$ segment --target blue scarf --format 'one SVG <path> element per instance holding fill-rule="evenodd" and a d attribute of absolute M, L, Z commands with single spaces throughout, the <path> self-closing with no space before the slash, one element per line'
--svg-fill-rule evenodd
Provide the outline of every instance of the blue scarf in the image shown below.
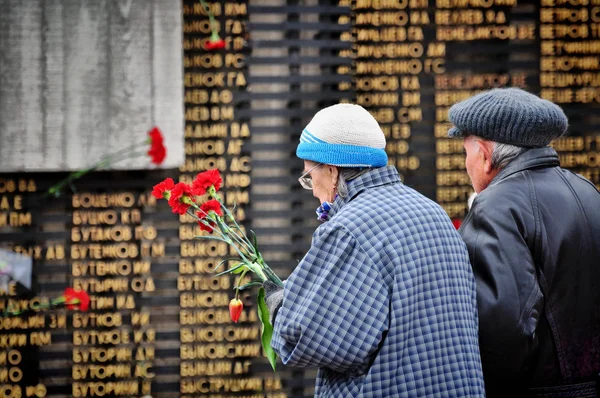
<path fill-rule="evenodd" d="M 329 216 L 328 214 L 331 209 L 332 205 L 332 203 L 325 201 L 316 209 L 317 219 L 322 222 L 324 222 L 328 220 Z"/>

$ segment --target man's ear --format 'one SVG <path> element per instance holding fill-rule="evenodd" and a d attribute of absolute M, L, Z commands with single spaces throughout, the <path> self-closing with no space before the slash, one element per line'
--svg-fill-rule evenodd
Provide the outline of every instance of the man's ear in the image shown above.
<path fill-rule="evenodd" d="M 488 141 L 476 140 L 483 158 L 484 166 L 483 170 L 487 174 L 494 172 L 492 165 L 492 155 L 494 146 L 493 142 Z"/>

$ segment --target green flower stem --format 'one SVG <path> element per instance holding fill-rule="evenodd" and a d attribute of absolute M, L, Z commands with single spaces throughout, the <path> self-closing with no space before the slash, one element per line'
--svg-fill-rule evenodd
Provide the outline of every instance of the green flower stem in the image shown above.
<path fill-rule="evenodd" d="M 254 247 L 248 244 L 252 249 L 253 258 L 257 259 L 254 262 L 258 264 L 265 273 L 267 278 L 277 285 L 283 288 L 283 283 L 280 278 L 276 275 L 264 261 L 260 253 L 255 250 Z M 247 242 L 247 238 L 245 235 L 244 237 Z"/>
<path fill-rule="evenodd" d="M 151 144 L 151 140 L 148 136 L 144 141 L 140 143 L 140 142 L 133 144 L 118 151 L 113 154 L 112 155 L 112 156 L 116 156 L 127 153 L 128 152 L 133 149 L 135 149 L 139 147 L 144 146 Z"/>
<path fill-rule="evenodd" d="M 253 256 L 258 257 L 256 252 L 254 248 L 245 235 L 237 222 L 228 208 L 224 204 L 221 199 L 214 190 L 214 186 L 209 189 L 209 194 L 218 201 L 221 206 L 221 208 L 225 211 L 225 215 L 233 222 L 233 227 L 242 233 L 243 238 L 238 235 L 233 229 L 231 232 L 238 240 L 240 242 L 246 246 L 247 251 L 253 255 Z"/>
<path fill-rule="evenodd" d="M 55 184 L 48 189 L 47 194 L 52 195 L 58 196 L 63 188 L 67 185 L 86 174 L 100 168 L 105 160 L 103 160 L 93 166 L 70 174 L 64 179 Z"/>
<path fill-rule="evenodd" d="M 204 8 L 209 18 L 209 19 L 211 26 L 211 30 L 213 34 L 216 33 L 215 22 L 214 17 L 211 11 L 210 12 L 210 8 L 207 3 L 203 0 L 199 0 L 201 4 Z"/>
<path fill-rule="evenodd" d="M 204 8 L 209 18 L 210 25 L 211 27 L 211 31 L 210 42 L 215 42 L 221 40 L 216 28 L 216 25 L 214 16 L 210 10 L 210 8 L 207 3 L 203 0 L 199 0 L 201 4 Z"/>
<path fill-rule="evenodd" d="M 18 316 L 30 311 L 40 310 L 51 309 L 58 306 L 62 304 L 67 304 L 66 298 L 63 296 L 52 300 L 47 303 L 25 310 L 13 311 L 5 310 L 2 314 L 2 316 Z M 74 299 L 68 303 L 68 304 L 72 305 L 76 305 L 80 303 L 80 299 Z"/>
<path fill-rule="evenodd" d="M 221 236 L 220 240 L 224 242 L 229 243 L 227 237 L 219 230 L 215 228 L 204 220 L 199 218 L 194 212 L 188 209 L 186 214 L 188 214 L 194 218 L 199 222 L 201 222 L 206 226 L 212 229 L 212 232 L 216 232 Z M 191 207 L 201 211 L 200 209 L 195 203 L 191 202 Z M 206 237 L 199 235 L 198 235 L 194 237 L 197 238 L 210 238 L 215 239 L 215 237 Z"/>
<path fill-rule="evenodd" d="M 243 240 L 248 246 L 252 248 L 252 252 L 253 256 L 257 259 L 256 263 L 257 262 L 266 274 L 267 278 L 280 287 L 283 287 L 283 283 L 280 278 L 276 275 L 264 261 L 261 256 L 249 242 L 249 240 L 245 234 L 242 230 L 231 212 L 223 203 L 220 197 L 211 191 L 209 191 L 212 197 L 219 201 L 226 214 L 233 222 L 234 228 L 238 230 L 243 234 Z M 234 235 L 238 236 L 235 231 L 231 230 Z M 242 239 L 240 236 L 239 239 Z"/>
<path fill-rule="evenodd" d="M 235 298 L 238 299 L 239 295 L 239 288 L 243 280 L 243 279 L 248 271 L 248 268 L 246 268 L 241 274 L 239 278 L 238 277 L 238 282 L 236 288 L 236 294 Z"/>
<path fill-rule="evenodd" d="M 118 163 L 125 160 L 134 159 L 145 156 L 147 156 L 148 151 L 145 148 L 144 150 L 135 152 L 130 152 L 122 155 L 121 154 L 122 158 L 116 158 L 116 155 L 112 155 L 111 158 L 111 163 L 114 164 Z M 105 165 L 108 166 L 109 164 Z"/>
<path fill-rule="evenodd" d="M 252 257 L 257 257 L 256 253 L 252 245 L 247 242 L 247 238 L 246 240 L 238 235 L 233 229 L 229 228 L 228 229 L 228 235 L 231 234 L 238 244 L 246 251 L 247 255 L 251 256 Z M 227 226 L 224 222 L 220 217 L 217 217 L 217 222 L 222 229 L 223 227 L 221 226 Z"/>
<path fill-rule="evenodd" d="M 208 236 L 199 235 L 195 235 L 194 238 L 199 239 L 213 240 L 223 242 L 229 244 L 229 241 L 222 239 L 218 237 Z"/>
<path fill-rule="evenodd" d="M 255 249 L 249 241 L 245 235 L 241 236 L 236 233 L 234 229 L 230 229 L 230 230 L 234 237 L 247 248 L 248 252 L 258 257 L 258 256 Z M 236 224 L 233 228 L 238 229 L 243 235 L 243 232 L 240 227 Z"/>
<path fill-rule="evenodd" d="M 227 235 L 228 237 L 230 232 L 238 245 L 240 245 L 246 252 L 246 254 L 255 257 L 257 253 L 254 253 L 253 247 L 245 241 L 238 235 L 226 224 L 224 222 L 218 215 L 214 220 L 219 226 L 219 231 L 211 225 L 207 223 L 203 222 L 203 224 L 208 226 L 212 228 L 213 232 L 217 231 L 223 236 Z M 207 217 L 211 216 L 205 212 L 199 207 L 194 203 L 192 201 L 192 206 L 200 212 L 201 212 Z M 224 206 L 220 200 L 218 200 L 222 208 L 223 208 L 227 211 L 229 210 Z M 215 197 L 214 189 L 212 186 L 213 192 L 211 192 L 211 196 Z M 197 219 L 202 222 L 200 218 L 195 215 L 192 215 Z M 209 219 L 213 220 L 212 218 Z"/>
<path fill-rule="evenodd" d="M 210 197 L 218 201 L 225 214 L 223 217 L 219 216 L 212 216 L 201 210 L 198 205 L 190 201 L 190 206 L 202 213 L 210 220 L 217 223 L 219 227 L 218 229 L 214 227 L 188 210 L 189 213 L 200 222 L 218 232 L 220 237 L 211 237 L 198 235 L 194 237 L 201 239 L 211 239 L 221 241 L 229 244 L 238 254 L 242 262 L 263 281 L 270 280 L 278 286 L 283 288 L 283 283 L 280 278 L 276 275 L 264 261 L 261 255 L 248 238 L 240 226 L 227 206 L 225 206 L 220 196 L 218 196 L 213 185 L 207 190 Z M 232 221 L 232 225 L 228 225 L 225 221 L 226 217 Z M 236 288 L 239 288 L 239 282 Z M 239 234 L 235 231 L 238 230 Z"/>
<path fill-rule="evenodd" d="M 215 232 L 221 237 L 223 242 L 230 244 L 230 240 L 228 236 L 224 234 L 222 230 L 216 228 L 204 219 L 199 217 L 193 212 L 188 209 L 186 213 L 190 215 L 194 218 L 199 222 L 208 227 L 211 228 L 211 232 Z M 190 205 L 195 209 L 200 212 L 208 216 L 196 203 L 190 201 Z M 195 236 L 200 238 L 203 236 Z"/>
<path fill-rule="evenodd" d="M 147 139 L 143 144 L 137 143 L 118 151 L 115 153 L 106 156 L 97 163 L 91 167 L 74 172 L 70 174 L 64 179 L 55 184 L 49 188 L 46 194 L 58 196 L 63 188 L 67 185 L 87 174 L 96 170 L 105 168 L 111 164 L 117 163 L 123 160 L 144 155 L 147 152 L 137 152 L 127 153 L 130 151 L 147 144 Z M 121 159 L 114 160 L 116 157 L 126 155 L 128 155 Z"/>
<path fill-rule="evenodd" d="M 208 226 L 212 228 L 213 231 L 217 231 L 221 237 L 208 236 L 196 235 L 195 238 L 221 241 L 226 243 L 235 249 L 238 254 L 244 263 L 250 263 L 249 259 L 244 255 L 238 245 L 234 243 L 229 236 L 224 234 L 220 231 L 202 220 L 194 214 L 190 212 L 188 208 L 188 214 L 195 218 L 199 221 Z M 194 203 L 192 203 L 192 207 L 199 209 L 199 207 Z"/>

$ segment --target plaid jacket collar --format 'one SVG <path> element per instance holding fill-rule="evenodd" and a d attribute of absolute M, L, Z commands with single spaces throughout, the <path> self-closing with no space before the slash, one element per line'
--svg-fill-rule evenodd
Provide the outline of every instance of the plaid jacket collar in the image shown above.
<path fill-rule="evenodd" d="M 361 175 L 348 183 L 348 196 L 344 198 L 337 196 L 328 214 L 330 219 L 347 203 L 349 202 L 362 192 L 367 189 L 394 183 L 401 183 L 400 177 L 395 167 L 393 166 L 384 166 L 386 167 L 376 168 L 366 173 Z"/>

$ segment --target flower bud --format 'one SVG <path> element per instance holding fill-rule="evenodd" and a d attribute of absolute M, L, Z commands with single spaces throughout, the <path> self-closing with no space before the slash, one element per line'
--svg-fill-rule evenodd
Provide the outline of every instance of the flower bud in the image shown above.
<path fill-rule="evenodd" d="M 243 306 L 243 305 L 242 301 L 236 298 L 235 298 L 230 301 L 229 306 L 230 316 L 233 322 L 237 323 L 239 319 L 242 312 Z"/>

